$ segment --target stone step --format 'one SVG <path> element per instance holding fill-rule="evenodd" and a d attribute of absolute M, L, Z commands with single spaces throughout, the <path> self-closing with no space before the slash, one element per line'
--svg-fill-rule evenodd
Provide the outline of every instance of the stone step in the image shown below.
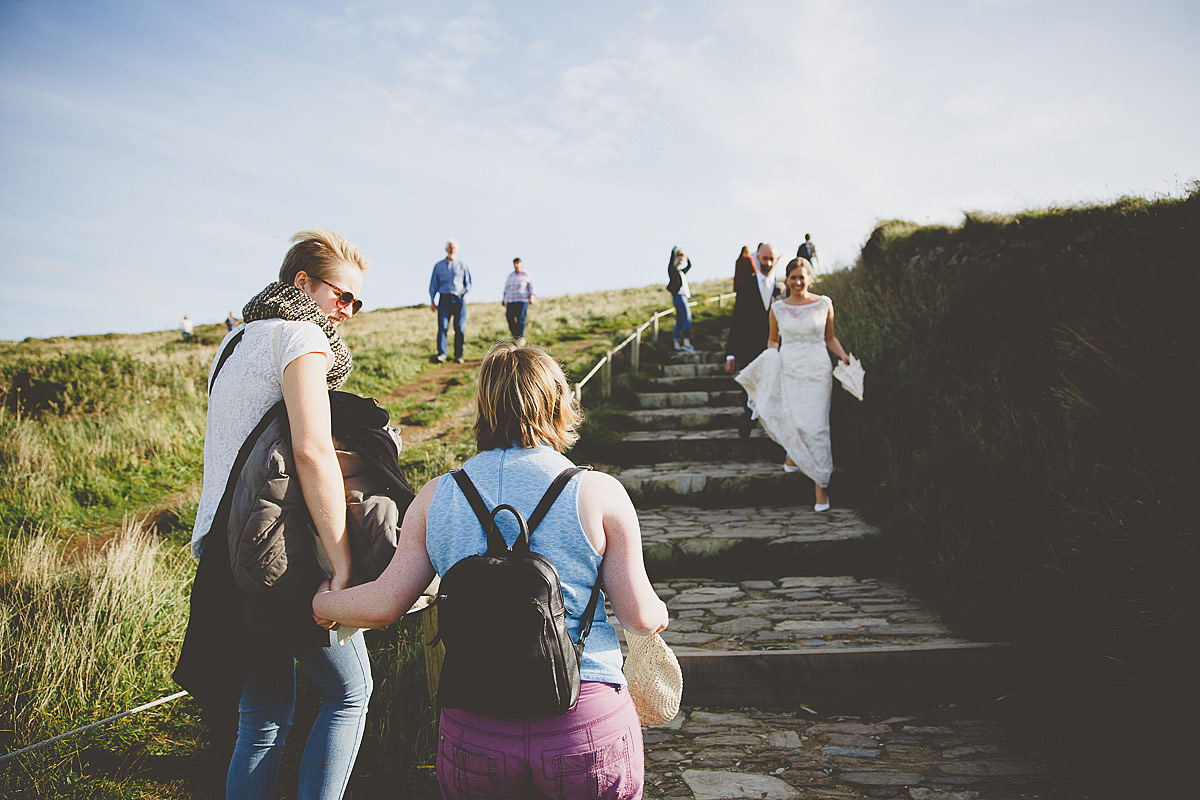
<path fill-rule="evenodd" d="M 1080 797 L 1061 779 L 1046 769 L 1036 754 L 1019 744 L 988 706 L 910 710 L 875 710 L 856 715 L 841 709 L 807 706 L 801 709 L 767 710 L 752 707 L 735 709 L 687 706 L 668 724 L 642 729 L 646 755 L 646 798 L 690 798 L 694 800 L 826 798 L 853 800 L 887 797 L 908 800 L 973 800 L 1006 799 L 1043 800 Z"/>
<path fill-rule="evenodd" d="M 724 362 L 714 362 L 690 363 L 673 363 L 664 365 L 662 371 L 662 377 L 667 378 L 694 377 L 728 377 Z"/>
<path fill-rule="evenodd" d="M 723 367 L 726 359 L 726 355 L 723 350 L 698 350 L 692 353 L 673 353 L 669 355 L 670 364 L 678 364 L 720 363 Z"/>
<path fill-rule="evenodd" d="M 638 406 L 643 409 L 715 407 L 741 404 L 742 396 L 738 390 L 731 390 L 663 392 L 642 392 L 637 395 Z"/>
<path fill-rule="evenodd" d="M 635 383 L 635 388 L 640 392 L 710 391 L 737 391 L 739 386 L 733 378 L 722 371 L 719 375 L 676 377 L 668 377 L 641 379 Z"/>
<path fill-rule="evenodd" d="M 628 416 L 636 428 L 647 430 L 705 430 L 709 429 L 735 427 L 743 412 L 742 405 L 731 405 L 720 407 L 678 408 L 665 408 L 628 411 Z"/>
<path fill-rule="evenodd" d="M 663 506 L 639 511 L 644 556 L 648 572 L 654 580 L 683 576 L 719 576 L 725 580 L 772 577 L 789 570 L 803 570 L 805 574 L 833 574 L 853 570 L 861 574 L 880 567 L 879 532 L 848 509 L 833 508 L 819 514 L 804 506 L 708 509 L 685 506 Z"/>
<path fill-rule="evenodd" d="M 688 461 L 666 462 L 642 466 L 608 468 L 601 465 L 596 465 L 617 478 L 625 487 L 639 508 L 663 504 L 675 504 L 708 507 L 720 507 L 793 504 L 811 506 L 813 499 L 812 483 L 800 473 L 783 473 L 781 460 L 777 463 L 745 462 L 694 462 Z"/>
<path fill-rule="evenodd" d="M 750 461 L 782 463 L 786 456 L 785 451 L 771 440 L 760 429 L 753 430 L 750 438 L 741 438 L 733 427 L 719 430 L 648 430 L 628 432 L 620 441 L 595 446 L 596 459 L 618 464 L 650 464 L 661 460 L 682 461 Z"/>
<path fill-rule="evenodd" d="M 672 622 L 662 637 L 673 648 L 684 672 L 686 701 L 693 704 L 776 705 L 800 702 L 878 702 L 888 697 L 953 702 L 994 697 L 1010 688 L 1017 677 L 1018 649 L 1006 643 L 977 643 L 957 635 L 899 585 L 886 579 L 851 576 L 799 576 L 734 582 L 684 578 L 655 581 L 655 590 L 671 610 Z"/>

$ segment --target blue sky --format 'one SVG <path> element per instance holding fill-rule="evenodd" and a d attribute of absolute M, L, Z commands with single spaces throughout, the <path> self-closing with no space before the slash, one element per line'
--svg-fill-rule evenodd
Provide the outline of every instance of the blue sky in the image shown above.
<path fill-rule="evenodd" d="M 521 256 L 543 296 L 665 282 L 665 259 L 675 243 L 692 255 L 695 279 L 730 276 L 739 247 L 767 239 L 791 255 L 806 231 L 814 234 L 826 269 L 851 263 L 877 219 L 957 222 L 967 209 L 1011 211 L 1033 206 L 1181 193 L 1200 175 L 1200 6 L 1189 2 L 1056 2 L 1029 0 L 603 3 L 523 2 L 4 2 L 0 6 L 0 272 L 10 300 L 0 339 L 172 328 L 185 312 L 198 321 L 219 321 L 274 277 L 292 232 L 314 225 L 330 226 L 361 246 L 373 265 L 362 292 L 368 309 L 424 302 L 431 266 L 452 236 L 475 275 L 474 301 L 498 301 L 512 257 Z"/>

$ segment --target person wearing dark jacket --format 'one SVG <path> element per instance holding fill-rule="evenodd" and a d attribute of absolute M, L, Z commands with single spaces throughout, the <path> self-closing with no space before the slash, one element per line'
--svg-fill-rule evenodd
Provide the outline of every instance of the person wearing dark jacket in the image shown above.
<path fill-rule="evenodd" d="M 745 278 L 752 278 L 755 271 L 754 262 L 750 255 L 748 246 L 743 246 L 735 263 L 735 272 L 733 280 L 733 289 L 735 293 L 742 282 Z"/>
<path fill-rule="evenodd" d="M 668 282 L 666 288 L 671 293 L 675 311 L 675 324 L 673 336 L 674 348 L 675 353 L 688 353 L 695 352 L 690 341 L 691 316 L 689 303 L 690 297 L 690 288 L 687 281 L 686 274 L 692 267 L 690 260 L 681 248 L 677 246 L 672 249 L 668 264 Z"/>
<path fill-rule="evenodd" d="M 349 587 L 354 567 L 347 534 L 347 508 L 343 476 L 334 444 L 334 430 L 329 391 L 342 385 L 353 366 L 349 350 L 336 328 L 361 308 L 360 294 L 367 263 L 359 248 L 332 231 L 316 228 L 296 233 L 278 277 L 243 308 L 244 325 L 226 335 L 211 368 L 204 456 L 204 479 L 192 541 L 192 553 L 200 561 L 191 596 L 191 618 L 174 678 L 197 698 L 214 734 L 214 744 L 221 748 L 236 708 L 236 737 L 226 779 L 227 798 L 274 798 L 281 753 L 291 725 L 295 699 L 295 665 L 298 661 L 314 681 L 322 703 L 300 760 L 298 798 L 341 799 L 361 742 L 372 684 L 371 670 L 361 632 L 338 645 L 332 622 L 301 624 L 308 611 L 291 613 L 302 618 L 295 629 L 270 635 L 247 626 L 246 607 L 230 567 L 227 528 L 235 466 L 251 434 L 281 400 L 284 405 L 294 466 L 294 485 L 317 536 L 309 535 L 308 549 L 320 548 L 334 586 Z"/>
<path fill-rule="evenodd" d="M 769 334 L 769 310 L 773 299 L 781 293 L 782 289 L 772 274 L 777 256 L 775 248 L 772 244 L 762 243 L 753 259 L 754 274 L 749 278 L 743 280 L 737 290 L 729 335 L 726 344 L 726 369 L 732 374 L 741 366 L 749 364 L 766 348 Z M 739 423 L 739 435 L 744 438 L 749 436 L 752 428 L 752 413 L 748 405 L 744 403 L 743 415 Z"/>

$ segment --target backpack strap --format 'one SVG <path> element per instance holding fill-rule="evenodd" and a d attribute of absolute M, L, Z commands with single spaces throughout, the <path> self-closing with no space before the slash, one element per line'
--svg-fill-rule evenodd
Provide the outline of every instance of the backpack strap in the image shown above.
<path fill-rule="evenodd" d="M 484 530 L 487 538 L 488 552 L 493 553 L 510 552 L 494 521 L 494 518 L 474 485 L 462 468 L 450 471 L 450 475 L 454 478 L 463 493 Z"/>
<path fill-rule="evenodd" d="M 556 477 L 533 511 L 528 521 L 528 530 L 530 534 L 535 530 L 571 479 L 578 473 L 592 470 L 591 465 L 580 465 L 567 468 Z M 524 552 L 528 552 L 529 546 L 528 539 L 525 540 Z M 514 544 L 515 551 L 519 544 Z"/>
<path fill-rule="evenodd" d="M 231 338 L 228 344 L 221 354 L 209 383 L 208 392 L 210 396 L 216 379 L 222 367 L 242 338 L 245 332 L 244 328 Z"/>

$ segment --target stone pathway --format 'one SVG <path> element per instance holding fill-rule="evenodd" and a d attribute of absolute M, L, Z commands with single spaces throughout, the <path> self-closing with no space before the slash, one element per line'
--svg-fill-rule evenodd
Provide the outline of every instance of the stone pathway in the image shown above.
<path fill-rule="evenodd" d="M 1018 666 L 1018 650 L 1004 643 L 974 642 L 954 631 L 881 570 L 883 550 L 879 533 L 846 507 L 813 512 L 811 481 L 782 471 L 783 451 L 757 431 L 747 440 L 736 435 L 741 396 L 716 353 L 696 353 L 661 368 L 661 375 L 636 379 L 640 393 L 628 417 L 634 429 L 596 460 L 624 484 L 638 505 L 647 567 L 673 618 L 664 638 L 676 651 L 685 675 L 684 708 L 669 725 L 644 729 L 647 747 L 647 796 L 693 798 L 890 798 L 962 800 L 1070 797 L 1033 755 L 1016 746 L 983 706 L 966 706 L 1002 696 Z"/>
<path fill-rule="evenodd" d="M 646 797 L 724 800 L 731 798 L 810 799 L 904 798 L 908 800 L 1061 800 L 1074 797 L 1033 754 L 1012 741 L 1001 725 L 957 708 L 936 708 L 913 714 L 880 713 L 851 716 L 828 716 L 808 706 L 794 711 L 749 708 L 722 709 L 686 708 L 670 724 L 642 729 L 646 750 Z"/>

